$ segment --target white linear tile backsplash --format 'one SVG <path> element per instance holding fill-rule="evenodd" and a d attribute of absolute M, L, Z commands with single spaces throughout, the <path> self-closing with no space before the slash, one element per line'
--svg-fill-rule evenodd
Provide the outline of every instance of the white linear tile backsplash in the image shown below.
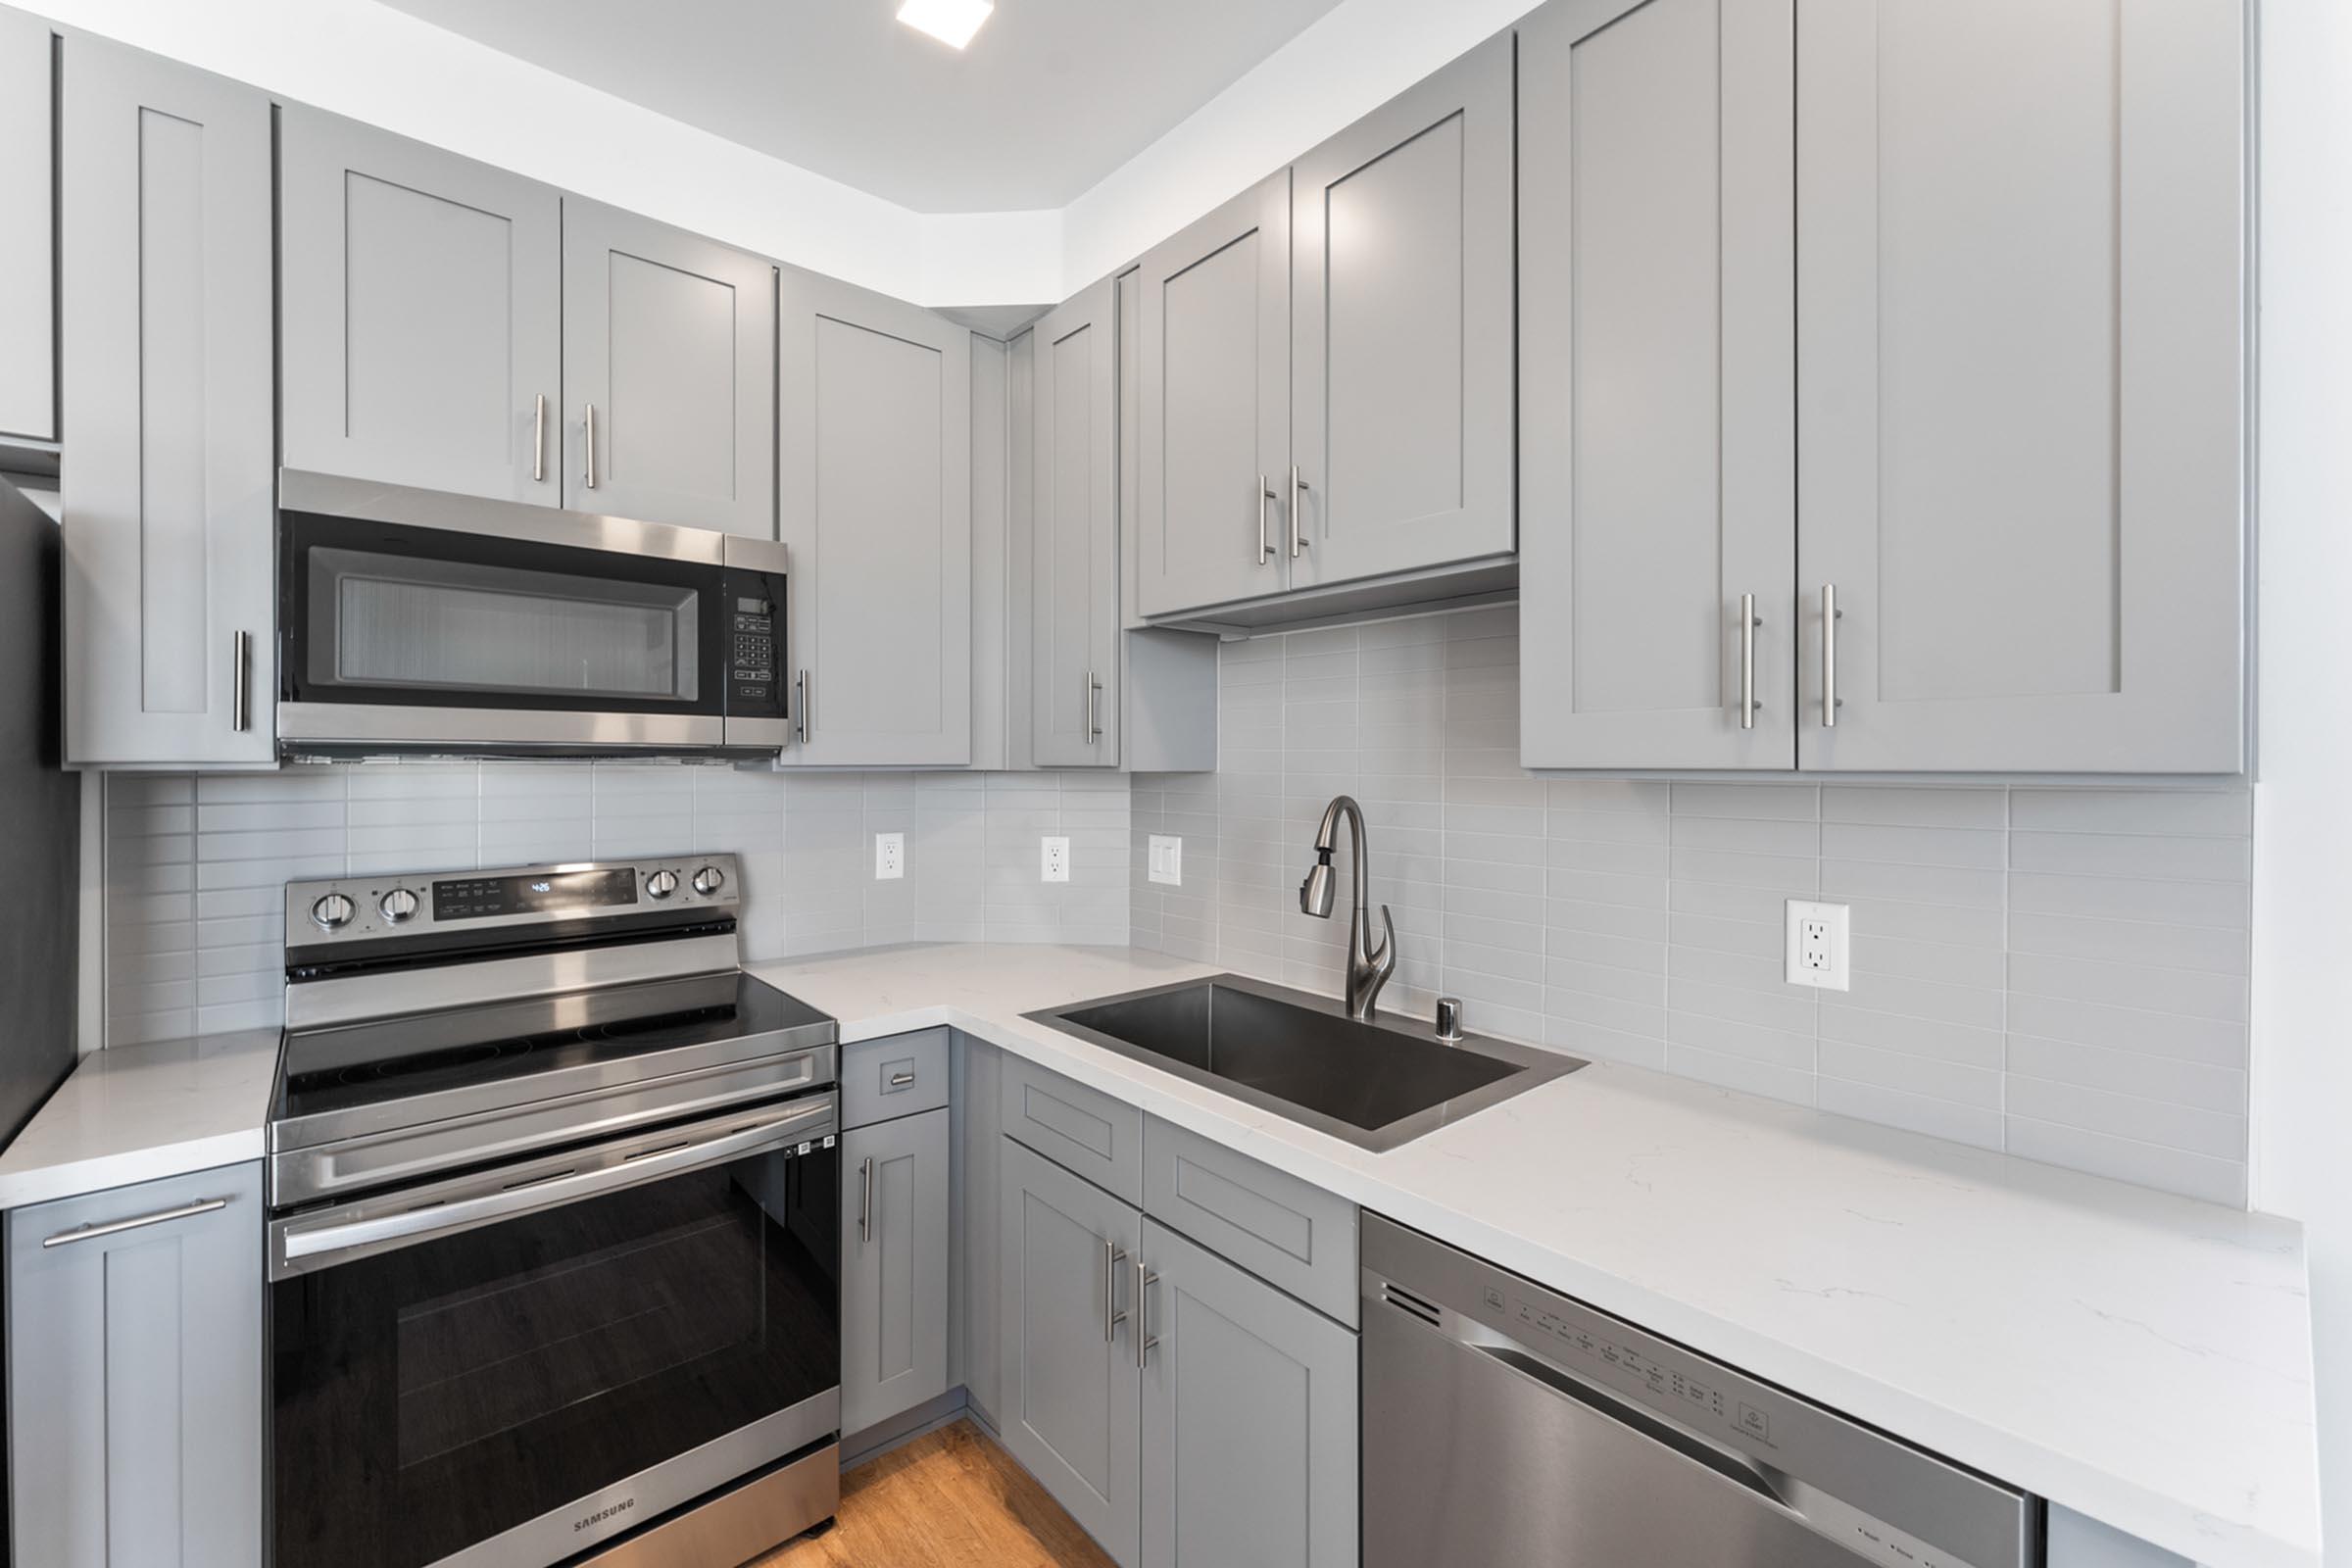
<path fill-rule="evenodd" d="M 665 764 L 518 762 L 304 765 L 258 775 L 112 774 L 106 780 L 106 1038 L 111 1045 L 275 1024 L 282 1008 L 282 884 L 291 879 L 391 870 L 468 869 L 560 860 L 726 851 L 743 858 L 745 955 L 756 959 L 903 942 L 976 940 L 1124 945 L 1128 934 L 1128 780 L 1117 773 L 783 773 Z M 1036 838 L 1048 832 L 1072 838 L 1071 881 L 1040 882 Z M 872 834 L 905 833 L 906 875 L 890 883 L 872 880 Z"/>
<path fill-rule="evenodd" d="M 1221 671 L 1222 771 L 1135 778 L 1131 930 L 1134 943 L 1267 978 L 1333 988 L 1347 936 L 1344 918 L 1308 920 L 1295 902 L 1314 820 L 1332 793 L 1355 794 L 1373 829 L 1372 898 L 1393 907 L 1403 956 L 1386 1001 L 1423 1010 L 1440 991 L 1466 999 L 1469 1026 L 2227 1202 L 2246 1199 L 2251 795 L 2245 790 L 1632 780 L 1530 773 L 1517 766 L 1517 612 L 1501 608 L 1228 643 Z M 1797 896 L 1852 906 L 1852 990 L 1841 994 L 1790 988 L 1782 980 L 1783 902 Z M 1183 836 L 1183 887 L 1149 883 L 1143 846 L 1152 832 Z"/>

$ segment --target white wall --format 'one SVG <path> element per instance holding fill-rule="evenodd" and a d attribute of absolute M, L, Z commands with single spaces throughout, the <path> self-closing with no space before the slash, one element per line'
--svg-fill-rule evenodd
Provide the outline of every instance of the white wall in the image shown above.
<path fill-rule="evenodd" d="M 2352 1566 L 2352 11 L 2337 0 L 2271 0 L 2262 7 L 2260 430 L 2260 773 L 2257 791 L 2254 936 L 2255 1206 L 2298 1216 L 2309 1226 L 2320 1391 L 2325 1520 L 2333 1568 Z"/>
<path fill-rule="evenodd" d="M 576 82 L 368 0 L 31 0 L 28 7 L 57 22 L 109 36 L 794 264 L 928 305 L 1060 300 L 1059 213 L 921 215 Z"/>
<path fill-rule="evenodd" d="M 1534 8 L 1530 0 L 1346 0 L 1154 143 L 1081 196 L 1061 213 L 1064 296 L 1134 261 L 1148 248 L 1315 145 Z"/>

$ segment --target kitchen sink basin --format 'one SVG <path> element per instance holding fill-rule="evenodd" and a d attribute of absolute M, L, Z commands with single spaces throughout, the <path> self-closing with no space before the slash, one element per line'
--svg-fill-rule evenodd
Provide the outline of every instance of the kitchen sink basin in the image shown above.
<path fill-rule="evenodd" d="M 1229 974 L 1078 1004 L 1027 1016 L 1377 1152 L 1392 1148 L 1587 1064 L 1578 1058 L 1474 1035 L 1450 1042 L 1436 1038 L 1426 1022 L 1384 1013 L 1365 1023 L 1350 1018 L 1336 1001 Z"/>

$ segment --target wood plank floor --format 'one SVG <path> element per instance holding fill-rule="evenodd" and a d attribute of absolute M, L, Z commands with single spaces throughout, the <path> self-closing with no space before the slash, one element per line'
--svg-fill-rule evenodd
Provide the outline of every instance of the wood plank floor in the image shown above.
<path fill-rule="evenodd" d="M 794 1543 L 759 1561 L 756 1568 L 1114 1568 L 1110 1560 L 1023 1469 L 968 1421 L 958 1420 L 845 1474 L 837 1526 L 825 1536 Z"/>

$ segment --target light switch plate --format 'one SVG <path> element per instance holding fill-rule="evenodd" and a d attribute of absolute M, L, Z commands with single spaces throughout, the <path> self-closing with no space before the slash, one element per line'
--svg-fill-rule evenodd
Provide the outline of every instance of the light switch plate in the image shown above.
<path fill-rule="evenodd" d="M 1182 885 L 1181 836 L 1152 834 L 1148 837 L 1148 878 L 1152 884 Z"/>
<path fill-rule="evenodd" d="M 875 858 L 874 877 L 878 880 L 903 879 L 905 862 L 903 833 L 893 832 L 875 834 Z"/>
<path fill-rule="evenodd" d="M 1791 900 L 1787 901 L 1787 936 L 1786 980 L 1792 985 L 1838 991 L 1850 991 L 1849 937 L 1849 906 Z"/>
<path fill-rule="evenodd" d="M 1070 840 L 1066 837 L 1049 836 L 1041 838 L 1041 879 L 1047 883 L 1069 882 Z"/>

